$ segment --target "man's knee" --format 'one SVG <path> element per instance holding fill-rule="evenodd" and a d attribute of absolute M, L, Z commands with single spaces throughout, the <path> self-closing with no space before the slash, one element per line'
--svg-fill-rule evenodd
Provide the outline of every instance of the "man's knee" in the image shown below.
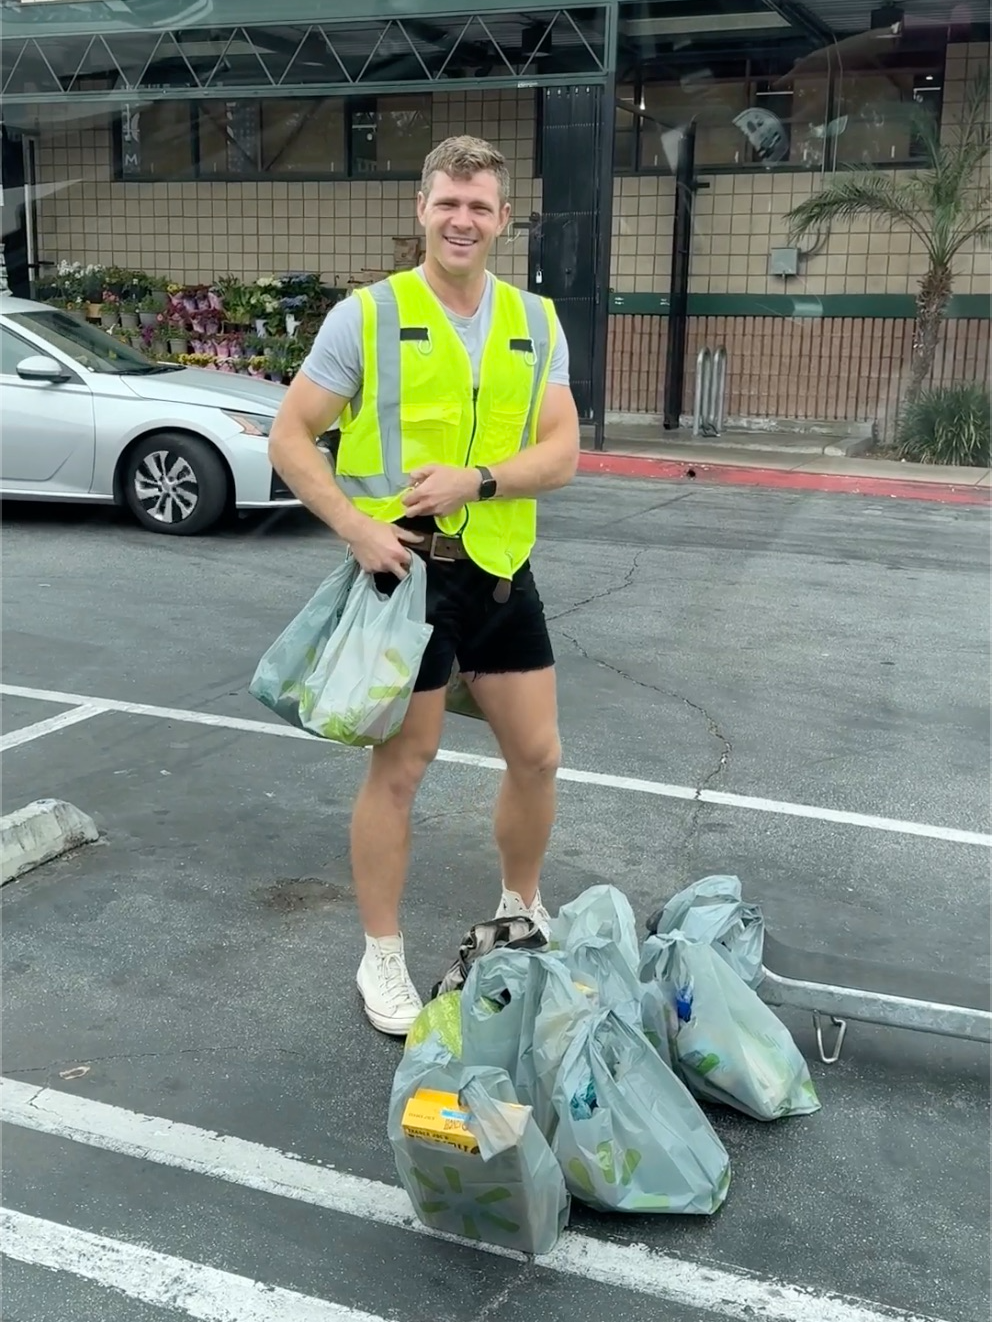
<path fill-rule="evenodd" d="M 373 749 L 369 778 L 387 795 L 397 808 L 409 808 L 429 767 L 437 755 L 437 743 L 420 739 L 408 739 L 401 734 L 386 744 Z"/>
<path fill-rule="evenodd" d="M 550 731 L 543 734 L 537 734 L 520 743 L 516 748 L 506 750 L 505 757 L 509 773 L 519 779 L 526 779 L 534 781 L 545 781 L 554 779 L 561 764 L 561 746 L 557 731 Z"/>

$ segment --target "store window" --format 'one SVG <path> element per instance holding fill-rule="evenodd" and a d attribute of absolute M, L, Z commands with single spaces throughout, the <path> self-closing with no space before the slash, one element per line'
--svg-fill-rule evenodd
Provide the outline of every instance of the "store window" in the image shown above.
<path fill-rule="evenodd" d="M 347 133 L 345 104 L 341 99 L 328 98 L 320 100 L 300 99 L 265 99 L 260 104 L 261 121 L 260 144 L 264 172 L 279 178 L 303 179 L 318 176 L 336 176 L 345 174 L 347 169 Z"/>
<path fill-rule="evenodd" d="M 267 98 L 153 103 L 132 114 L 122 114 L 117 124 L 119 177 L 128 180 L 344 179 L 348 178 L 419 177 L 423 159 L 432 147 L 432 120 L 430 95 L 353 99 L 337 98 Z"/>
<path fill-rule="evenodd" d="M 680 82 L 647 83 L 642 86 L 641 104 L 645 113 L 640 146 L 639 169 L 649 172 L 673 169 L 677 153 L 678 131 L 694 119 L 696 124 L 695 156 L 697 167 L 741 165 L 746 162 L 747 142 L 734 122 L 735 118 L 748 108 L 750 92 L 745 70 L 736 76 L 695 78 L 687 77 Z"/>
<path fill-rule="evenodd" d="M 617 104 L 615 114 L 615 144 L 614 169 L 619 173 L 633 172 L 636 168 L 637 158 L 639 105 L 637 87 L 633 84 L 623 84 L 616 88 Z"/>
<path fill-rule="evenodd" d="M 194 177 L 194 151 L 190 102 L 155 101 L 124 108 L 117 122 L 117 173 L 120 178 L 161 181 Z"/>
<path fill-rule="evenodd" d="M 408 95 L 364 101 L 354 107 L 351 114 L 352 177 L 374 176 L 419 176 L 424 159 L 432 147 L 432 124 L 430 98 L 422 96 Z"/>
<path fill-rule="evenodd" d="M 791 56 L 768 56 L 688 65 L 681 77 L 623 82 L 618 88 L 615 158 L 617 173 L 670 173 L 675 167 L 679 130 L 691 121 L 696 123 L 696 168 L 713 171 L 767 167 L 814 169 L 860 164 L 905 165 L 920 160 L 925 150 L 919 126 L 922 115 L 939 124 L 942 98 L 944 48 L 936 43 L 931 50 L 898 49 L 883 54 L 868 46 L 859 64 L 839 62 L 827 49 L 795 61 Z"/>
<path fill-rule="evenodd" d="M 924 153 L 924 142 L 920 130 L 920 120 L 924 115 L 939 123 L 942 95 L 943 53 L 936 53 L 930 60 L 915 62 L 915 67 L 872 69 L 847 73 L 837 80 L 836 112 L 838 127 L 835 137 L 837 163 L 842 164 L 897 164 L 919 159 Z"/>

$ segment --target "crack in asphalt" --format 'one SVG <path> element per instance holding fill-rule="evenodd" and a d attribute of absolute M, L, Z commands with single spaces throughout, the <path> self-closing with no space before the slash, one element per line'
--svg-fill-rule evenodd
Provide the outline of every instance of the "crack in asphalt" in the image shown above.
<path fill-rule="evenodd" d="M 530 1284 L 534 1274 L 533 1262 L 529 1261 L 521 1270 L 498 1294 L 486 1302 L 480 1310 L 472 1315 L 469 1322 L 482 1322 L 500 1312 L 511 1296 Z"/>
<path fill-rule="evenodd" d="M 561 636 L 574 645 L 583 658 L 607 669 L 626 681 L 680 702 L 705 720 L 708 734 L 723 746 L 716 766 L 701 779 L 695 788 L 697 797 L 727 770 L 733 750 L 732 744 L 717 721 L 702 704 L 696 702 L 682 694 L 638 678 L 602 658 L 592 655 L 574 636 L 560 629 Z"/>
<path fill-rule="evenodd" d="M 694 786 L 695 796 L 678 853 L 688 869 L 690 855 L 698 830 L 703 803 L 702 794 L 727 772 L 733 752 L 733 745 L 718 721 L 703 705 L 680 693 L 640 679 L 600 657 L 594 656 L 571 633 L 558 629 L 559 634 L 574 646 L 582 657 L 610 671 L 625 681 L 681 703 L 705 721 L 708 735 L 721 745 L 716 765 L 699 778 Z"/>
<path fill-rule="evenodd" d="M 633 585 L 634 578 L 640 565 L 641 559 L 654 547 L 643 547 L 635 553 L 630 566 L 621 582 L 612 584 L 605 588 L 594 593 L 562 611 L 552 614 L 547 614 L 546 619 L 549 624 L 572 615 L 583 607 L 612 594 L 623 592 Z"/>
<path fill-rule="evenodd" d="M 45 1065 L 30 1067 L 23 1067 L 16 1065 L 5 1065 L 3 1069 L 11 1074 L 49 1073 L 60 1068 L 108 1062 L 147 1059 L 174 1059 L 187 1056 L 201 1056 L 236 1052 L 244 1054 L 244 1046 L 224 1046 L 220 1047 L 200 1047 L 158 1052 L 128 1052 L 58 1060 Z M 261 1054 L 277 1054 L 308 1058 L 304 1052 L 282 1047 L 270 1047 Z M 28 1105 L 35 1105 L 37 1098 L 49 1089 L 46 1084 L 39 1089 Z"/>

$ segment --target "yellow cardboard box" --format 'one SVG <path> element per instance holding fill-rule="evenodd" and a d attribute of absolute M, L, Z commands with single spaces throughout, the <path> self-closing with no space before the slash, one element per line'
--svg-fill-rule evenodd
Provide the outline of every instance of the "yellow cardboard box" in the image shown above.
<path fill-rule="evenodd" d="M 407 1100 L 402 1119 L 402 1129 L 408 1136 L 432 1143 L 443 1144 L 474 1155 L 479 1152 L 478 1141 L 467 1125 L 469 1115 L 462 1107 L 456 1093 L 420 1088 Z"/>

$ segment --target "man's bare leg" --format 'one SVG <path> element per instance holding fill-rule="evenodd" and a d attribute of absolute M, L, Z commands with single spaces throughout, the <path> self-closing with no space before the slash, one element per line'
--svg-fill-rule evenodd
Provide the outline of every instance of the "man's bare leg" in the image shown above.
<path fill-rule="evenodd" d="M 441 690 L 414 693 L 402 729 L 391 741 L 372 749 L 369 770 L 355 802 L 351 825 L 351 852 L 353 876 L 359 910 L 365 932 L 374 939 L 399 934 L 399 904 L 405 881 L 410 845 L 410 815 L 418 788 L 438 749 L 444 714 L 445 691 Z"/>
<path fill-rule="evenodd" d="M 400 901 L 405 882 L 410 846 L 410 816 L 416 794 L 425 772 L 436 755 L 444 716 L 445 689 L 414 693 L 401 732 L 390 741 L 372 749 L 369 771 L 356 799 L 351 824 L 352 871 L 360 915 L 366 935 L 366 952 L 357 978 L 371 1022 L 383 1032 L 406 1034 L 421 1004 L 406 972 L 399 916 Z"/>
<path fill-rule="evenodd" d="M 507 766 L 498 796 L 494 822 L 495 837 L 501 860 L 504 891 L 519 897 L 523 909 L 530 910 L 539 897 L 540 875 L 556 814 L 556 775 L 561 755 L 558 729 L 555 668 L 549 667 L 541 670 L 477 676 L 471 682 L 472 691 L 492 728 Z"/>

